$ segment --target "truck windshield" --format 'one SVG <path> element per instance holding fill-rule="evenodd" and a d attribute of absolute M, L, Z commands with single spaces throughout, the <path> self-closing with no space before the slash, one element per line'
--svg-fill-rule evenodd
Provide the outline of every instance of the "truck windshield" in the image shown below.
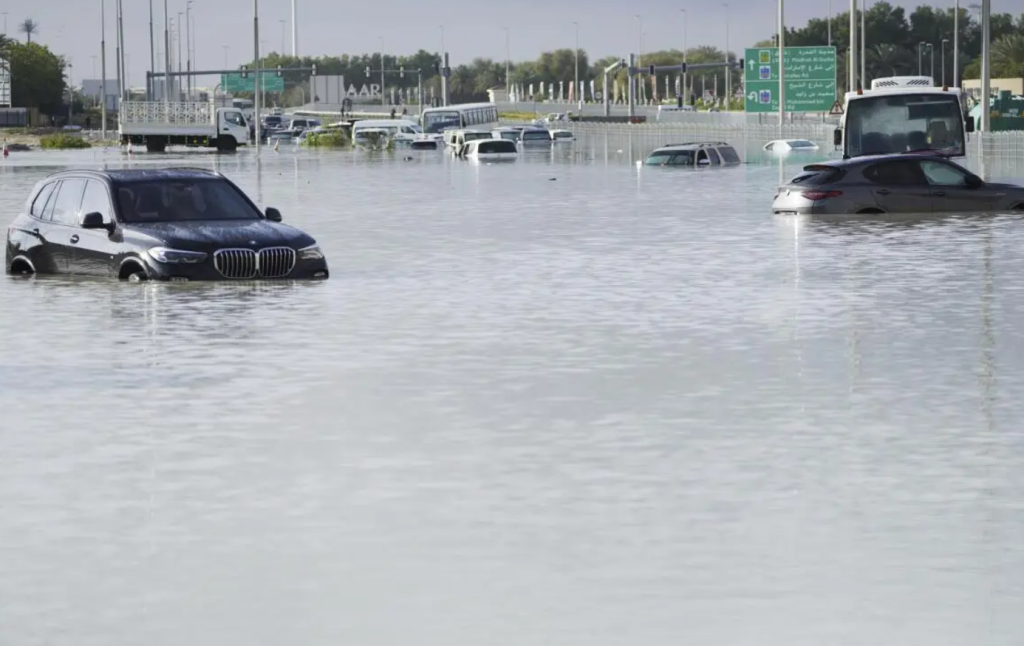
<path fill-rule="evenodd" d="M 122 222 L 131 223 L 197 221 L 228 220 L 258 220 L 261 216 L 231 185 L 220 179 L 193 178 L 181 179 L 177 179 L 131 182 L 124 182 L 117 187 L 117 202 Z"/>
<path fill-rule="evenodd" d="M 851 98 L 848 102 L 844 138 L 844 157 L 929 150 L 948 156 L 964 156 L 964 119 L 958 96 L 954 94 L 899 94 L 884 96 Z"/>

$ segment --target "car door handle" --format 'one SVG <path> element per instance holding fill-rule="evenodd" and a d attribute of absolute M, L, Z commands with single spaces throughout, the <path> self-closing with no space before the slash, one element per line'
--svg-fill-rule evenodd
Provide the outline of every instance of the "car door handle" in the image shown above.
<path fill-rule="evenodd" d="M 76 234 L 71 236 L 70 241 L 72 244 L 76 244 L 79 240 L 80 239 L 78 235 Z"/>
<path fill-rule="evenodd" d="M 888 195 L 892 192 L 891 191 L 887 189 L 879 189 L 878 188 L 877 193 L 881 195 Z"/>
<path fill-rule="evenodd" d="M 934 196 L 940 197 L 944 197 L 947 195 L 946 191 L 939 190 L 941 191 L 936 191 L 932 192 L 933 197 Z"/>

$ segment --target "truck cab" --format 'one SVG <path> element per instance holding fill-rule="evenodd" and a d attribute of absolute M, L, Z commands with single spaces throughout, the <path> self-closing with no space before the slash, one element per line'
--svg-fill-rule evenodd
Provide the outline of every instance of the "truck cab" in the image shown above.
<path fill-rule="evenodd" d="M 250 127 L 242 111 L 235 108 L 221 108 L 217 110 L 217 139 L 224 139 L 226 136 L 234 139 L 237 145 L 246 145 L 249 141 Z"/>
<path fill-rule="evenodd" d="M 917 152 L 928 152 L 949 157 L 962 157 L 966 155 L 965 134 L 974 131 L 973 118 L 967 116 L 960 88 L 936 87 L 930 77 L 915 77 L 911 76 L 874 79 L 870 90 L 858 90 L 846 93 L 844 109 L 839 126 L 834 133 L 834 144 L 842 149 L 844 159 L 866 155 Z"/>

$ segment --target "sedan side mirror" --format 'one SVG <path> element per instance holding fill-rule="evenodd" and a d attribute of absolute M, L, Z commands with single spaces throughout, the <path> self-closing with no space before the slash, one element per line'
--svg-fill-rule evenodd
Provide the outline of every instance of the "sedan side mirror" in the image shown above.
<path fill-rule="evenodd" d="M 113 224 L 105 221 L 103 215 L 98 212 L 92 212 L 81 215 L 80 220 L 80 226 L 84 229 L 104 229 L 110 231 L 113 229 Z"/>
<path fill-rule="evenodd" d="M 278 222 L 278 223 L 282 221 L 282 216 L 279 210 L 272 207 L 268 207 L 265 212 L 265 216 L 268 221 L 274 222 Z"/>
<path fill-rule="evenodd" d="M 834 130 L 833 136 L 833 140 L 834 146 L 842 146 L 842 130 L 838 128 Z"/>

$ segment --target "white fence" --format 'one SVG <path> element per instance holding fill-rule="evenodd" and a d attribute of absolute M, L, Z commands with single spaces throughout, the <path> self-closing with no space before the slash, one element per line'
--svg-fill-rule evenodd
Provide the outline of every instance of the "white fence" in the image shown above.
<path fill-rule="evenodd" d="M 212 102 L 170 102 L 124 101 L 121 106 L 119 117 L 120 124 L 165 124 L 188 125 L 207 125 L 215 123 L 216 107 Z"/>

